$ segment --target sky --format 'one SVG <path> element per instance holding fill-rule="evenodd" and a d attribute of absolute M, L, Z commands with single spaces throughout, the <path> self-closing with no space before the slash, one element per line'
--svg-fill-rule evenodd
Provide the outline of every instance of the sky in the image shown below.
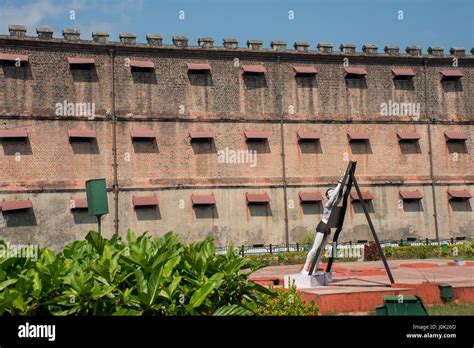
<path fill-rule="evenodd" d="M 91 39 L 91 31 L 109 31 L 111 41 L 119 41 L 119 32 L 136 32 L 138 42 L 146 42 L 146 33 L 163 34 L 165 44 L 171 44 L 173 35 L 188 35 L 190 45 L 197 45 L 198 37 L 214 37 L 216 46 L 222 46 L 222 38 L 238 38 L 240 47 L 245 47 L 248 39 L 262 40 L 267 48 L 272 40 L 282 40 L 288 42 L 288 48 L 292 48 L 295 41 L 308 41 L 314 50 L 318 42 L 331 42 L 337 51 L 341 43 L 357 44 L 357 51 L 361 51 L 363 44 L 376 44 L 382 53 L 384 45 L 398 45 L 403 52 L 407 45 L 421 45 L 424 53 L 431 46 L 443 46 L 446 52 L 452 47 L 464 47 L 469 51 L 474 45 L 474 0 L 188 0 L 0 0 L 0 34 L 8 34 L 8 24 L 23 24 L 28 26 L 27 35 L 36 36 L 36 27 L 44 25 L 53 27 L 55 37 L 62 38 L 62 28 L 80 28 L 82 39 Z"/>

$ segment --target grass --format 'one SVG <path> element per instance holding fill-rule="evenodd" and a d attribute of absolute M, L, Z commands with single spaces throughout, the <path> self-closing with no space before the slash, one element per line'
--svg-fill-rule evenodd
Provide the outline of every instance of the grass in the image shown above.
<path fill-rule="evenodd" d="M 429 306 L 425 305 L 429 316 L 474 316 L 474 303 L 467 303 L 459 302 L 456 300 L 451 302 Z M 369 316 L 374 316 L 376 315 L 375 311 L 370 311 L 366 313 Z M 334 315 L 334 313 L 329 314 L 327 312 L 326 315 Z"/>
<path fill-rule="evenodd" d="M 429 316 L 474 316 L 474 303 L 464 303 L 450 302 L 445 304 L 440 304 L 434 305 L 428 308 L 427 308 Z"/>

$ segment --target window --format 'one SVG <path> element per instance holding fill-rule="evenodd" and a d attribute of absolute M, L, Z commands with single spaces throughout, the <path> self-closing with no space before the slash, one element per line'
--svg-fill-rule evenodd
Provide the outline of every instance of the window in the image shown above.
<path fill-rule="evenodd" d="M 265 204 L 270 202 L 270 199 L 266 192 L 261 192 L 263 193 L 246 193 L 246 199 L 248 204 Z"/>
<path fill-rule="evenodd" d="M 214 205 L 217 203 L 213 194 L 192 194 L 191 198 L 193 206 L 198 205 Z"/>
<path fill-rule="evenodd" d="M 2 61 L 4 65 L 10 66 L 14 66 L 18 61 L 20 64 L 20 66 L 24 66 L 28 61 L 28 56 L 23 54 L 7 53 L 0 53 L 0 61 Z"/>
<path fill-rule="evenodd" d="M 244 132 L 246 139 L 252 141 L 252 140 L 261 141 L 265 141 L 269 136 L 268 132 L 262 131 L 250 131 L 246 130 Z"/>
<path fill-rule="evenodd" d="M 158 200 L 156 196 L 143 196 L 141 197 L 133 196 L 132 201 L 133 205 L 135 208 L 140 207 L 153 207 L 158 205 Z"/>
<path fill-rule="evenodd" d="M 153 62 L 152 61 L 140 60 L 130 60 L 129 65 L 132 71 L 151 71 L 155 69 L 155 66 Z"/>
<path fill-rule="evenodd" d="M 299 196 L 301 203 L 305 203 L 307 202 L 311 203 L 320 202 L 324 199 L 323 198 L 322 194 L 318 191 L 314 191 L 308 192 L 309 191 L 303 192 L 302 190 L 299 194 Z"/>
<path fill-rule="evenodd" d="M 214 137 L 214 133 L 211 131 L 191 131 L 190 130 L 189 135 L 192 141 L 212 141 Z"/>
<path fill-rule="evenodd" d="M 293 68 L 295 72 L 295 76 L 302 77 L 312 77 L 316 75 L 317 73 L 317 69 L 312 66 L 293 66 Z"/>
<path fill-rule="evenodd" d="M 348 131 L 347 134 L 349 141 L 363 141 L 361 142 L 369 141 L 370 138 L 368 133 L 360 131 Z"/>
<path fill-rule="evenodd" d="M 462 190 L 449 190 L 447 191 L 449 200 L 467 200 L 471 198 L 472 198 L 472 194 L 466 189 Z"/>
<path fill-rule="evenodd" d="M 266 70 L 264 66 L 262 65 L 242 65 L 242 68 L 244 75 L 262 75 L 266 73 Z"/>
<path fill-rule="evenodd" d="M 28 134 L 26 129 L 0 129 L 0 139 L 17 140 L 24 141 L 28 139 Z"/>
<path fill-rule="evenodd" d="M 442 70 L 441 72 L 440 70 L 441 80 L 458 80 L 464 76 L 463 72 L 459 70 Z"/>
<path fill-rule="evenodd" d="M 32 203 L 29 199 L 25 200 L 21 200 L 3 201 L 0 204 L 0 209 L 2 212 L 6 212 L 22 210 L 33 208 Z"/>
<path fill-rule="evenodd" d="M 297 132 L 298 138 L 301 141 L 317 141 L 320 139 L 321 135 L 319 132 L 307 132 L 298 130 Z"/>
<path fill-rule="evenodd" d="M 73 210 L 84 209 L 88 209 L 88 203 L 86 198 L 75 198 L 70 200 L 70 209 Z"/>
<path fill-rule="evenodd" d="M 370 201 L 374 199 L 374 198 L 373 194 L 369 191 L 361 191 L 362 196 L 362 200 L 366 201 Z M 351 201 L 360 201 L 361 199 L 358 195 L 356 191 L 352 191 L 350 194 L 351 197 Z"/>
<path fill-rule="evenodd" d="M 138 140 L 153 141 L 156 137 L 155 133 L 151 130 L 139 129 L 134 129 L 130 131 L 131 138 L 134 140 Z"/>
<path fill-rule="evenodd" d="M 404 200 L 420 200 L 423 198 L 423 194 L 418 190 L 408 191 L 400 190 L 399 193 L 401 199 Z"/>
<path fill-rule="evenodd" d="M 410 68 L 395 68 L 391 70 L 393 75 L 393 78 L 396 79 L 410 79 L 414 77 L 415 75 L 414 71 Z"/>
<path fill-rule="evenodd" d="M 366 70 L 362 68 L 350 67 L 345 67 L 344 69 L 346 78 L 357 78 L 361 79 L 366 77 L 364 76 L 367 76 L 367 74 Z"/>
<path fill-rule="evenodd" d="M 73 129 L 69 129 L 68 132 L 69 138 L 72 140 L 80 140 L 91 141 L 95 139 L 96 137 L 96 132 L 93 130 L 83 130 Z"/>
<path fill-rule="evenodd" d="M 211 70 L 211 66 L 209 64 L 205 63 L 186 63 L 188 69 L 188 73 L 193 74 L 209 74 Z"/>
<path fill-rule="evenodd" d="M 90 69 L 95 65 L 95 61 L 94 58 L 76 57 L 68 57 L 68 62 L 70 66 L 71 69 L 76 69 L 85 70 Z"/>

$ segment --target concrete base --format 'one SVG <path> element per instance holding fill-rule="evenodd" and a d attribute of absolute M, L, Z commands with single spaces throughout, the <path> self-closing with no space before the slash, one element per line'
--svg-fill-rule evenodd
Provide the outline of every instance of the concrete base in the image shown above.
<path fill-rule="evenodd" d="M 332 272 L 327 273 L 325 272 L 316 272 L 313 276 L 308 275 L 304 275 L 300 273 L 285 275 L 284 278 L 284 287 L 287 288 L 294 282 L 297 289 L 310 288 L 320 286 L 325 286 L 332 281 Z"/>
<path fill-rule="evenodd" d="M 313 277 L 300 275 L 301 265 L 270 266 L 259 270 L 252 274 L 250 279 L 261 285 L 270 286 L 277 288 L 284 285 L 288 286 L 293 278 L 303 301 L 307 303 L 313 301 L 319 308 L 321 313 L 358 313 L 372 311 L 378 306 L 383 305 L 383 296 L 415 295 L 420 297 L 425 305 L 437 304 L 442 303 L 439 284 L 452 284 L 454 300 L 467 303 L 474 303 L 474 261 L 466 261 L 464 266 L 455 266 L 454 261 L 441 259 L 412 260 L 388 260 L 396 283 L 392 285 L 388 278 L 382 261 L 337 263 L 333 265 L 333 281 L 326 286 L 314 286 L 311 281 Z M 307 281 L 298 285 L 296 277 Z"/>

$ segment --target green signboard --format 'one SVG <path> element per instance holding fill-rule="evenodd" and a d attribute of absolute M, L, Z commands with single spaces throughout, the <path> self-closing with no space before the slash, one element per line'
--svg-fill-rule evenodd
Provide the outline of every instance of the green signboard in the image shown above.
<path fill-rule="evenodd" d="M 86 181 L 86 188 L 88 208 L 89 215 L 97 216 L 104 215 L 109 213 L 107 196 L 106 183 L 106 179 L 94 179 Z"/>
<path fill-rule="evenodd" d="M 109 213 L 108 204 L 106 184 L 106 179 L 94 179 L 86 181 L 86 189 L 88 208 L 89 215 L 97 216 L 98 229 L 99 235 L 101 232 L 101 216 Z"/>

